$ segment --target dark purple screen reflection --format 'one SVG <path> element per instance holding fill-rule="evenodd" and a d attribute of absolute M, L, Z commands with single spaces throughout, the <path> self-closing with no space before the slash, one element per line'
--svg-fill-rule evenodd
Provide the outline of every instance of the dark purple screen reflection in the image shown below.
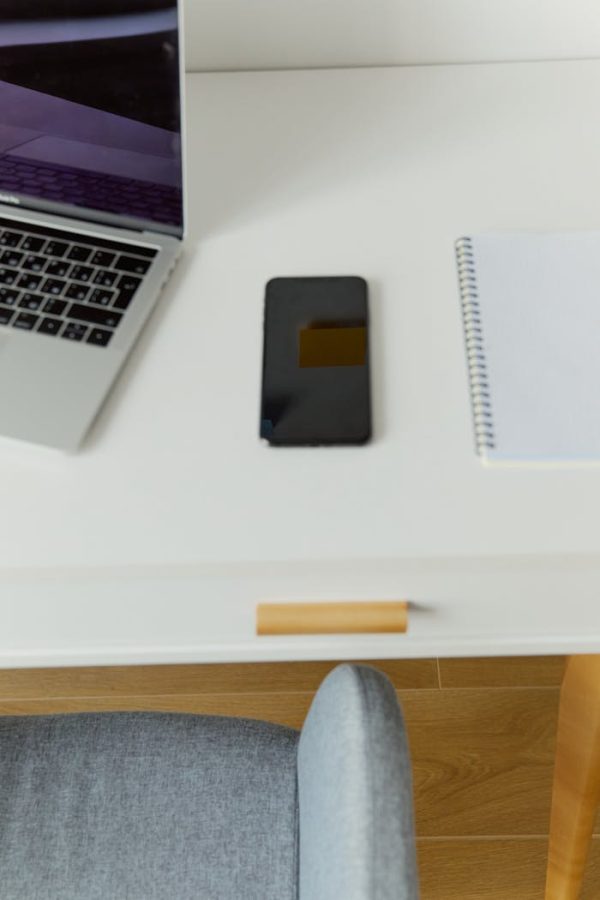
<path fill-rule="evenodd" d="M 53 205 L 62 210 L 75 206 L 129 218 L 181 233 L 182 226 L 182 184 L 177 13 L 176 0 L 3 0 L 0 16 L 0 192 Z"/>

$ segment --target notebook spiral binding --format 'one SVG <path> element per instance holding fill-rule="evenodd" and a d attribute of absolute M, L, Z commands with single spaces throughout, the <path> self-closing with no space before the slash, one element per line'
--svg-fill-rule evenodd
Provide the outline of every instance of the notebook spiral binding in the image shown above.
<path fill-rule="evenodd" d="M 464 330 L 476 448 L 479 455 L 495 448 L 494 427 L 484 344 L 472 240 L 467 237 L 462 237 L 455 243 Z"/>

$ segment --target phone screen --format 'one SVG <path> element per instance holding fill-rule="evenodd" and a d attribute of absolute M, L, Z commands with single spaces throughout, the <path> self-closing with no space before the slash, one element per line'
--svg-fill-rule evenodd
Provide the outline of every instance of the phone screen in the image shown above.
<path fill-rule="evenodd" d="M 371 437 L 371 421 L 367 284 L 361 277 L 343 277 L 317 277 L 275 278 L 268 282 L 265 295 L 263 370 L 260 424 L 260 436 L 275 445 L 363 444 Z"/>

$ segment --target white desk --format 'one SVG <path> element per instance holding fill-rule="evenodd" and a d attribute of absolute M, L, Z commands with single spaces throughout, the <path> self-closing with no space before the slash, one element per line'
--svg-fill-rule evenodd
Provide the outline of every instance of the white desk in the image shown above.
<path fill-rule="evenodd" d="M 10 666 L 600 651 L 600 469 L 484 469 L 474 454 L 453 248 L 456 236 L 485 229 L 598 227 L 600 223 L 600 61 L 337 71 L 198 75 L 188 78 L 189 241 L 162 301 L 80 455 L 72 456 L 4 440 L 0 442 L 0 666 Z M 257 439 L 263 290 L 269 277 L 288 274 L 360 274 L 370 282 L 375 439 L 367 448 L 271 449 Z M 407 636 L 255 638 L 254 607 L 259 599 L 317 600 L 407 597 L 414 602 Z"/>

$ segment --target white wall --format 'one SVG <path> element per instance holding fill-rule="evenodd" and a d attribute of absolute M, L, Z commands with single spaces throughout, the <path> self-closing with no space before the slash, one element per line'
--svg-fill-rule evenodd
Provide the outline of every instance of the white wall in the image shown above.
<path fill-rule="evenodd" d="M 187 68 L 192 70 L 340 66 L 469 61 L 496 61 L 521 59 L 576 58 L 600 56 L 600 0 L 185 0 Z"/>

